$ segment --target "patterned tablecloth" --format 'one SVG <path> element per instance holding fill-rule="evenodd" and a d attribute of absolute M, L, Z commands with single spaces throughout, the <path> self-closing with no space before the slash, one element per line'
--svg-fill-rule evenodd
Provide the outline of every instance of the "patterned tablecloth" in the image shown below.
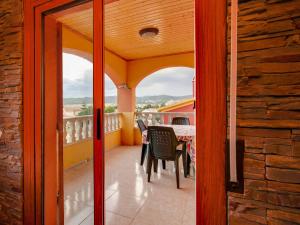
<path fill-rule="evenodd" d="M 192 162 L 195 162 L 196 157 L 195 144 L 195 140 L 196 130 L 194 125 L 161 125 L 159 126 L 172 127 L 179 142 L 180 141 L 185 141 L 187 144 L 187 151 L 190 156 Z M 146 144 L 147 144 L 147 131 L 146 129 L 143 133 L 142 138 L 143 143 Z"/>

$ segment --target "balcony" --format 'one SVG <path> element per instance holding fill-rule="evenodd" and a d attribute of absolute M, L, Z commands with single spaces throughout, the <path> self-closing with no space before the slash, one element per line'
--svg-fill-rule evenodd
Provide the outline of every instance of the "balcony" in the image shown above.
<path fill-rule="evenodd" d="M 183 177 L 183 171 L 180 173 L 181 189 L 175 189 L 175 182 L 174 163 L 168 161 L 166 170 L 163 170 L 159 163 L 158 173 L 153 175 L 152 182 L 147 183 L 146 163 L 140 167 L 141 141 L 141 135 L 135 123 L 132 128 L 134 131 L 134 146 L 123 146 L 122 139 L 128 138 L 127 133 L 123 131 L 129 129 L 131 118 L 129 118 L 127 113 L 106 113 L 104 117 L 105 143 L 105 189 L 106 225 L 125 224 L 167 224 L 190 225 L 195 224 L 195 185 L 193 176 L 187 179 Z M 93 166 L 92 162 L 93 154 L 93 144 L 92 140 L 93 124 L 93 117 L 90 115 L 64 118 L 64 167 L 65 225 L 82 224 L 93 224 Z M 182 116 L 188 117 L 194 119 L 194 113 L 186 112 L 179 113 L 167 112 L 136 112 L 133 117 L 133 122 L 137 119 L 142 119 L 148 126 L 171 123 L 173 117 Z M 164 206 L 157 209 L 157 204 Z"/>
<path fill-rule="evenodd" d="M 125 131 L 132 130 L 133 145 L 141 145 L 141 135 L 134 121 L 137 119 L 141 119 L 148 125 L 170 124 L 173 117 L 182 116 L 189 117 L 194 122 L 194 112 L 135 112 L 132 119 L 129 113 L 105 113 L 104 120 L 105 142 L 105 150 L 108 151 L 122 145 L 129 145 L 124 140 L 128 139 L 128 133 Z M 64 133 L 63 131 L 64 139 L 64 169 L 70 168 L 87 161 L 91 160 L 93 155 L 93 144 L 92 140 L 93 124 L 93 115 L 85 116 L 68 117 L 64 118 L 63 123 Z"/>

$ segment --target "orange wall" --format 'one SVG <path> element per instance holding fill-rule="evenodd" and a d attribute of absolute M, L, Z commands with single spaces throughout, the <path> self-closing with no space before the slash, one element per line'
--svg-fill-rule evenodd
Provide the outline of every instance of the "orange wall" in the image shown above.
<path fill-rule="evenodd" d="M 194 67 L 194 54 L 192 51 L 191 53 L 187 53 L 171 55 L 167 56 L 155 57 L 143 59 L 135 60 L 128 61 L 127 72 L 127 83 L 129 87 L 136 87 L 140 81 L 144 79 L 146 77 L 154 72 L 164 68 L 173 67 Z"/>
<path fill-rule="evenodd" d="M 93 42 L 82 35 L 63 26 L 63 51 L 69 53 L 77 55 L 86 59 L 92 62 L 93 50 Z M 115 54 L 109 51 L 105 50 L 105 71 L 115 84 L 116 85 L 125 84 L 127 77 L 127 62 L 123 59 Z"/>

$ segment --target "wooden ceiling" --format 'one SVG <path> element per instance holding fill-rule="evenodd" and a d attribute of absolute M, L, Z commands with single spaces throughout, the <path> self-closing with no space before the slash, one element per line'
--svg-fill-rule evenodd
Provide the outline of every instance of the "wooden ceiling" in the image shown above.
<path fill-rule="evenodd" d="M 105 5 L 105 47 L 109 50 L 117 54 L 126 60 L 130 60 L 157 56 L 174 54 L 194 51 L 194 0 L 120 0 Z M 85 9 L 79 12 L 69 14 L 62 17 L 59 20 L 66 25 L 92 39 L 92 9 Z M 154 27 L 159 29 L 159 34 L 152 38 L 142 38 L 139 34 L 139 30 L 146 27 Z"/>

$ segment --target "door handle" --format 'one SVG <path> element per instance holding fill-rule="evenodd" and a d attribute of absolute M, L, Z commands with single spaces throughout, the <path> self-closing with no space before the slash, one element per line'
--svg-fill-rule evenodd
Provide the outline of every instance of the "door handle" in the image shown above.
<path fill-rule="evenodd" d="M 96 128 L 96 134 L 97 140 L 101 140 L 101 110 L 99 107 L 96 112 L 96 121 L 97 119 L 96 124 L 97 127 Z"/>

